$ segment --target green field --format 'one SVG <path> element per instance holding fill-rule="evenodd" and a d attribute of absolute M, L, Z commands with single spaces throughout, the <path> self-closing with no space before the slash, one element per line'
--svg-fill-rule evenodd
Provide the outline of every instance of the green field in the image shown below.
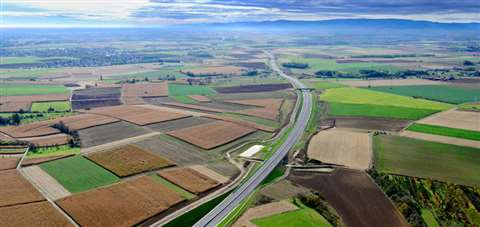
<path fill-rule="evenodd" d="M 421 211 L 421 215 L 424 221 L 427 225 L 427 227 L 440 227 L 440 226 L 436 220 L 433 214 L 430 210 L 426 209 L 422 209 Z"/>
<path fill-rule="evenodd" d="M 79 154 L 80 152 L 80 148 L 73 148 L 68 145 L 62 145 L 62 146 L 40 148 L 38 148 L 34 150 L 30 150 L 27 155 L 27 157 L 31 158 L 44 157 L 62 155 L 75 154 Z"/>
<path fill-rule="evenodd" d="M 323 81 L 309 81 L 305 83 L 308 85 L 306 86 L 319 90 L 323 90 L 327 89 L 336 88 L 345 87 L 344 85 L 336 83 Z"/>
<path fill-rule="evenodd" d="M 73 193 L 77 193 L 98 187 L 107 185 L 120 181 L 118 177 L 80 155 L 72 157 L 54 161 L 45 163 L 40 165 L 41 168 L 54 178 L 68 190 Z"/>
<path fill-rule="evenodd" d="M 32 104 L 30 111 L 33 112 L 49 112 L 49 108 L 53 108 L 54 111 L 52 112 L 67 112 L 71 110 L 71 106 L 70 102 L 66 101 L 57 101 L 53 102 L 37 102 Z"/>
<path fill-rule="evenodd" d="M 186 199 L 190 200 L 196 197 L 197 196 L 181 188 L 165 179 L 155 174 L 150 176 L 151 178 L 172 190 L 176 192 Z"/>
<path fill-rule="evenodd" d="M 207 86 L 199 85 L 192 85 L 174 84 L 170 84 L 168 85 L 169 93 L 169 97 L 173 98 L 178 101 L 184 103 L 191 104 L 196 103 L 196 101 L 186 96 L 193 95 L 201 95 L 210 96 L 216 94 L 214 90 Z"/>
<path fill-rule="evenodd" d="M 55 94 L 59 93 L 64 94 L 70 92 L 67 88 L 61 85 L 43 85 L 21 84 L 0 84 L 0 95 L 3 96 L 9 96 L 32 95 Z"/>
<path fill-rule="evenodd" d="M 10 70 L 0 71 L 0 78 L 36 78 L 41 76 L 45 76 L 49 74 L 57 73 L 61 71 L 61 69 L 57 68 L 50 68 L 46 69 L 42 68 L 41 69 L 35 68 L 37 69 L 14 69 Z"/>
<path fill-rule="evenodd" d="M 329 59 L 311 58 L 305 58 L 297 56 L 285 55 L 281 57 L 281 62 L 287 62 L 308 63 L 310 68 L 304 69 L 292 69 L 292 71 L 302 72 L 306 71 L 312 73 L 314 73 L 320 70 L 339 71 L 345 73 L 357 73 L 361 70 L 365 70 L 368 69 L 372 70 L 393 71 L 398 71 L 398 67 L 392 65 L 381 63 L 360 62 L 358 63 L 344 63 L 340 64 L 336 62 L 336 60 Z"/>
<path fill-rule="evenodd" d="M 452 128 L 440 126 L 423 124 L 417 123 L 413 124 L 407 128 L 407 130 L 412 131 L 424 133 L 444 136 L 451 137 L 466 139 L 480 141 L 480 133 L 479 131 L 475 131 L 462 129 Z"/>
<path fill-rule="evenodd" d="M 321 100 L 329 102 L 345 103 L 358 104 L 369 104 L 383 106 L 391 106 L 421 109 L 440 110 L 444 110 L 452 107 L 452 105 L 448 104 L 431 101 L 427 100 L 419 99 L 381 92 L 373 91 L 365 89 L 356 88 L 348 87 L 340 88 L 329 89 L 324 92 L 321 96 Z"/>
<path fill-rule="evenodd" d="M 378 135 L 374 137 L 373 143 L 374 155 L 374 164 L 376 169 L 382 172 L 433 179 L 467 185 L 476 186 L 480 186 L 480 154 L 480 149 L 426 141 L 397 136 Z"/>
<path fill-rule="evenodd" d="M 480 88 L 475 89 L 471 88 L 464 88 L 447 86 L 439 85 L 419 85 L 415 86 L 405 86 L 383 87 L 373 87 L 368 89 L 377 91 L 386 92 L 405 96 L 418 97 L 438 101 L 456 104 L 479 101 L 480 95 Z"/>
<path fill-rule="evenodd" d="M 410 120 L 416 120 L 432 114 L 439 111 L 427 109 L 408 108 L 391 106 L 384 106 L 368 104 L 359 104 L 337 103 L 333 103 L 329 103 L 329 109 L 328 114 L 332 116 L 360 116 L 371 117 L 388 118 L 392 118 Z"/>
<path fill-rule="evenodd" d="M 274 226 L 291 227 L 296 227 L 300 226 L 305 227 L 323 227 L 332 226 L 324 217 L 319 214 L 314 210 L 309 208 L 303 208 L 296 210 L 282 213 L 273 215 L 268 217 L 257 219 L 251 220 L 254 224 L 260 227 L 270 227 Z"/>
<path fill-rule="evenodd" d="M 461 104 L 459 107 L 460 110 L 478 111 L 480 111 L 480 103 L 464 103 L 466 104 Z"/>
<path fill-rule="evenodd" d="M 151 79 L 149 80 L 165 79 L 174 77 L 175 79 L 187 77 L 182 73 L 178 71 L 182 68 L 178 67 L 162 67 L 161 70 L 148 72 L 134 73 L 130 74 L 112 75 L 106 77 L 106 78 L 111 79 L 121 80 L 122 79 L 137 79 L 142 80 L 146 78 Z"/>

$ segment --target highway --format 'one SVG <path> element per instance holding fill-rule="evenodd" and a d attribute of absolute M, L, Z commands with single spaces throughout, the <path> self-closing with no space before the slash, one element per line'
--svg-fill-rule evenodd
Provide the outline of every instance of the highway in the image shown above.
<path fill-rule="evenodd" d="M 298 90 L 303 98 L 303 104 L 299 107 L 300 112 L 291 132 L 287 139 L 273 155 L 270 159 L 266 160 L 262 166 L 257 171 L 257 172 L 213 209 L 193 226 L 197 226 L 195 227 L 216 226 L 250 195 L 255 189 L 273 170 L 288 153 L 291 148 L 299 141 L 307 125 L 312 109 L 312 96 L 309 90 Z M 267 52 L 264 52 L 269 55 L 271 68 L 281 76 L 284 77 L 290 81 L 295 88 L 305 88 L 305 86 L 298 80 L 287 75 L 281 70 L 279 68 L 273 55 Z M 297 102 L 300 100 L 300 96 L 298 96 Z"/>

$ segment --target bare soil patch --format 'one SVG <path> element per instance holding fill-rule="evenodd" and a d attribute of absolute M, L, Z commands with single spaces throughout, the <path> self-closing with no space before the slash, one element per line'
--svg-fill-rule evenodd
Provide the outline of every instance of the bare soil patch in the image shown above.
<path fill-rule="evenodd" d="M 50 121 L 33 122 L 35 123 L 26 124 L 18 126 L 14 126 L 4 127 L 0 128 L 0 132 L 2 132 L 12 137 L 17 138 L 22 138 L 33 137 L 50 135 L 60 133 L 60 131 L 54 128 L 48 126 L 55 124 L 55 121 L 49 120 Z"/>
<path fill-rule="evenodd" d="M 194 170 L 190 168 L 183 168 L 181 169 L 167 170 L 159 172 L 158 175 L 179 186 L 183 188 L 192 193 L 198 194 L 203 193 L 212 189 L 219 186 L 220 183 Z"/>
<path fill-rule="evenodd" d="M 256 131 L 255 129 L 243 126 L 228 122 L 220 121 L 211 123 L 187 128 L 173 131 L 168 133 L 170 135 L 205 149 L 211 149 L 222 145 L 230 142 L 234 140 L 247 135 Z"/>
<path fill-rule="evenodd" d="M 71 137 L 69 135 L 61 133 L 61 134 L 48 135 L 46 136 L 39 137 L 25 138 L 21 140 L 27 141 L 37 146 L 38 147 L 43 147 L 59 145 L 63 145 L 68 143 Z"/>
<path fill-rule="evenodd" d="M 421 79 L 381 79 L 377 80 L 352 80 L 338 81 L 338 83 L 346 85 L 355 87 L 382 86 L 396 86 L 417 85 L 438 85 L 445 84 L 445 82 L 429 80 Z"/>
<path fill-rule="evenodd" d="M 201 174 L 218 182 L 222 184 L 223 184 L 229 181 L 229 178 L 222 175 L 212 170 L 207 167 L 200 165 L 193 165 L 195 166 L 190 166 L 189 168 L 194 170 Z"/>
<path fill-rule="evenodd" d="M 292 88 L 291 84 L 287 83 L 280 83 L 278 84 L 269 84 L 249 85 L 236 86 L 228 87 L 218 87 L 214 88 L 217 92 L 222 93 L 240 93 L 259 92 L 263 92 L 276 91 L 285 89 Z"/>
<path fill-rule="evenodd" d="M 201 95 L 189 95 L 188 97 L 198 102 L 210 102 L 211 100 L 211 99 L 205 96 Z"/>
<path fill-rule="evenodd" d="M 88 111 L 89 113 L 93 113 L 116 118 L 133 123 L 139 125 L 143 126 L 144 125 L 184 118 L 189 117 L 190 115 L 173 112 L 137 106 L 118 106 L 114 107 L 109 107 L 99 108 Z"/>
<path fill-rule="evenodd" d="M 295 197 L 299 194 L 306 194 L 310 193 L 310 189 L 308 189 L 297 184 L 293 183 L 290 180 L 284 179 L 283 180 L 276 182 L 265 187 L 261 189 L 261 194 L 273 199 L 280 200 L 289 199 L 293 197 Z"/>
<path fill-rule="evenodd" d="M 405 120 L 385 119 L 381 118 L 359 117 L 337 117 L 333 118 L 326 119 L 330 121 L 335 121 L 335 126 L 339 128 L 355 128 L 371 130 L 386 131 L 400 131 L 409 125 L 412 121 Z"/>
<path fill-rule="evenodd" d="M 10 156 L 0 156 L 0 170 L 4 170 L 15 169 L 20 159 L 21 158 L 17 156 L 13 156 L 9 155 Z"/>
<path fill-rule="evenodd" d="M 44 200 L 43 196 L 16 170 L 6 170 L 0 172 L 0 196 L 0 207 L 5 206 L 19 204 L 41 201 Z"/>
<path fill-rule="evenodd" d="M 69 100 L 70 96 L 69 94 L 45 94 L 43 95 L 39 95 L 19 96 L 3 96 L 1 101 L 8 102 L 16 103 L 21 102 L 40 102 L 61 101 L 65 101 Z"/>
<path fill-rule="evenodd" d="M 152 124 L 145 126 L 152 130 L 160 132 L 165 132 L 177 130 L 181 129 L 200 125 L 213 122 L 214 120 L 209 118 L 199 117 L 189 117 L 187 118 L 183 118 L 181 119 L 164 122 Z"/>
<path fill-rule="evenodd" d="M 168 96 L 168 83 L 164 82 L 160 82 L 162 83 L 147 83 L 123 84 L 122 89 L 122 99 L 126 97 L 163 97 Z"/>
<path fill-rule="evenodd" d="M 168 160 L 153 154 L 145 150 L 141 149 L 136 146 L 132 145 L 128 145 L 123 147 L 117 148 L 113 150 L 101 152 L 96 152 L 86 157 L 114 173 L 118 176 L 124 177 L 147 171 L 173 166 L 176 164 Z"/>
<path fill-rule="evenodd" d="M 35 226 L 39 227 L 62 226 L 73 226 L 67 219 L 48 202 L 44 201 L 45 202 L 39 202 L 6 207 L 0 208 L 0 213 L 2 214 L 2 218 L 0 218 L 0 226 Z"/>
<path fill-rule="evenodd" d="M 170 102 L 166 102 L 161 104 L 163 105 L 177 107 L 182 108 L 195 110 L 214 113 L 219 113 L 226 112 L 226 110 L 217 108 L 208 107 L 199 105 L 190 104 L 178 103 Z"/>
<path fill-rule="evenodd" d="M 298 209 L 296 206 L 286 201 L 279 201 L 265 204 L 248 209 L 233 225 L 235 227 L 255 227 L 256 225 L 251 222 L 251 220 L 270 216 L 276 214 L 282 213 Z"/>
<path fill-rule="evenodd" d="M 236 111 L 236 113 L 252 116 L 258 117 L 271 120 L 277 120 L 279 115 L 279 110 L 283 102 L 283 99 L 277 99 L 271 98 L 269 99 L 256 99 L 234 100 L 225 100 L 225 102 L 238 104 L 257 107 L 259 108 L 243 109 L 245 110 Z"/>
<path fill-rule="evenodd" d="M 31 166 L 26 168 L 22 168 L 23 173 L 28 180 L 37 186 L 45 195 L 51 199 L 56 200 L 66 197 L 72 194 L 60 184 L 52 177 L 44 171 L 38 166 Z"/>
<path fill-rule="evenodd" d="M 338 169 L 330 174 L 317 174 L 298 172 L 294 172 L 288 177 L 294 182 L 317 191 L 333 206 L 347 226 L 362 226 L 369 227 L 376 226 L 380 227 L 387 226 L 408 226 L 407 222 L 400 213 L 382 191 L 370 178 L 365 172 L 356 170 L 342 169 Z"/>
<path fill-rule="evenodd" d="M 480 131 L 480 112 L 451 110 L 450 110 L 435 114 L 431 116 L 418 121 L 418 123 L 433 125 L 455 128 L 470 130 L 476 131 Z"/>
<path fill-rule="evenodd" d="M 210 118 L 220 120 L 237 124 L 247 127 L 255 128 L 266 132 L 273 132 L 276 130 L 275 128 L 259 124 L 253 122 L 235 118 L 228 117 L 226 116 L 210 115 L 205 117 Z"/>
<path fill-rule="evenodd" d="M 148 177 L 142 177 L 137 179 L 113 185 L 109 187 L 101 188 L 81 193 L 59 200 L 58 204 L 82 226 L 97 226 L 101 227 L 106 226 L 132 226 L 166 210 L 170 207 L 183 201 L 185 199 L 172 190 Z"/>
<path fill-rule="evenodd" d="M 69 129 L 74 130 L 80 130 L 92 127 L 109 124 L 111 123 L 118 122 L 119 120 L 111 117 L 93 114 L 79 114 L 77 115 L 69 116 L 56 119 L 55 121 L 58 122 L 63 122 Z"/>
<path fill-rule="evenodd" d="M 370 166 L 372 157 L 371 138 L 370 134 L 336 129 L 327 130 L 321 131 L 312 138 L 309 144 L 307 154 L 309 158 L 325 163 L 345 166 L 356 169 L 368 169 Z"/>
<path fill-rule="evenodd" d="M 6 101 L 8 102 L 4 102 L 0 103 L 0 112 L 13 112 L 28 111 L 30 110 L 32 102 L 27 101 L 17 102 L 12 102 Z"/>

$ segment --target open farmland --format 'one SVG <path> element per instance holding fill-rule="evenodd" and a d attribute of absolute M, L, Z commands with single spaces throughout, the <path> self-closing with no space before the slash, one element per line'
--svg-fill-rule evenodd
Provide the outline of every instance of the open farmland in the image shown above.
<path fill-rule="evenodd" d="M 0 207 L 26 203 L 42 201 L 45 200 L 41 194 L 35 189 L 33 185 L 29 182 L 16 170 L 7 170 L 3 171 L 0 171 L 0 196 Z"/>
<path fill-rule="evenodd" d="M 474 102 L 470 103 L 465 103 L 459 106 L 459 110 L 465 111 L 469 111 L 480 112 L 480 102 Z"/>
<path fill-rule="evenodd" d="M 411 176 L 427 178 L 467 185 L 477 186 L 480 185 L 480 176 L 476 173 L 480 172 L 480 150 L 475 148 L 466 147 L 414 139 L 405 137 L 380 135 L 374 137 L 374 165 L 380 172 L 384 172 Z"/>
<path fill-rule="evenodd" d="M 212 75 L 240 75 L 245 69 L 245 68 L 233 66 L 213 66 L 211 67 L 205 67 L 190 69 L 182 70 L 181 72 L 188 75 L 193 77 L 197 76 Z"/>
<path fill-rule="evenodd" d="M 160 132 L 165 132 L 177 130 L 181 129 L 200 125 L 210 123 L 216 121 L 214 120 L 209 118 L 201 117 L 187 117 L 189 118 L 184 118 L 176 120 L 169 121 L 158 123 L 148 125 L 147 127 L 152 130 Z"/>
<path fill-rule="evenodd" d="M 281 83 L 277 84 L 263 84 L 243 85 L 238 86 L 220 87 L 216 87 L 214 88 L 217 92 L 229 94 L 230 93 L 242 93 L 263 92 L 268 92 L 281 90 L 285 89 L 292 88 L 291 84 L 287 83 Z"/>
<path fill-rule="evenodd" d="M 133 145 L 128 145 L 123 147 L 117 148 L 113 150 L 101 152 L 97 152 L 92 154 L 88 156 L 88 160 L 89 159 L 100 165 L 114 173 L 120 177 L 124 177 L 147 171 L 173 166 L 175 164 L 168 160 L 141 149 Z"/>
<path fill-rule="evenodd" d="M 121 105 L 120 97 L 121 93 L 121 88 L 117 87 L 108 87 L 106 88 L 90 88 L 78 90 L 74 90 L 72 97 L 72 105 L 74 110 L 81 109 L 86 109 L 100 107 Z"/>
<path fill-rule="evenodd" d="M 255 219 L 251 221 L 257 226 L 262 227 L 281 226 L 288 227 L 294 227 L 298 226 L 307 227 L 328 227 L 332 226 L 326 219 L 314 210 L 309 208 L 302 208 L 297 210 L 284 212 L 282 213 L 276 214 L 266 217 Z"/>
<path fill-rule="evenodd" d="M 133 226 L 145 220 L 166 210 L 170 207 L 183 201 L 183 198 L 172 190 L 148 177 L 142 177 L 137 179 L 82 193 L 59 200 L 58 204 L 82 226 L 97 226 L 101 227 L 106 226 Z"/>
<path fill-rule="evenodd" d="M 415 120 L 432 114 L 438 112 L 438 110 L 423 109 L 415 108 L 410 108 L 390 106 L 384 106 L 372 104 L 358 104 L 342 103 L 332 102 L 328 104 L 328 114 L 331 116 L 352 116 L 363 117 L 386 118 L 391 118 L 401 120 Z"/>
<path fill-rule="evenodd" d="M 392 119 L 379 118 L 365 117 L 361 117 L 337 116 L 333 118 L 329 118 L 329 120 L 335 120 L 335 126 L 339 128 L 354 128 L 371 130 L 388 131 L 399 131 L 408 126 L 411 121 L 406 120 Z"/>
<path fill-rule="evenodd" d="M 437 135 L 449 137 L 453 137 L 463 139 L 471 140 L 480 141 L 480 131 L 476 131 L 461 129 L 447 127 L 432 125 L 431 125 L 415 123 L 411 125 L 405 130 L 412 131 L 422 133 Z"/>
<path fill-rule="evenodd" d="M 41 121 L 43 122 L 38 122 L 17 126 L 12 126 L 4 127 L 0 128 L 0 132 L 2 132 L 12 137 L 17 138 L 23 138 L 30 137 L 43 136 L 55 134 L 60 133 L 60 131 L 54 128 L 50 127 L 49 127 L 54 122 L 50 121 Z"/>
<path fill-rule="evenodd" d="M 14 155 L 4 156 L 0 155 L 0 171 L 2 170 L 15 169 L 20 159 L 20 156 L 12 156 Z"/>
<path fill-rule="evenodd" d="M 97 165 L 81 156 L 75 156 L 73 157 L 67 158 L 45 163 L 40 165 L 41 168 L 54 178 L 68 190 L 73 193 L 76 193 L 117 182 L 119 178 Z"/>
<path fill-rule="evenodd" d="M 92 127 L 104 125 L 116 122 L 120 121 L 119 120 L 111 117 L 92 114 L 79 114 L 77 115 L 69 116 L 55 119 L 55 122 L 62 122 L 71 130 L 80 130 L 90 128 Z"/>
<path fill-rule="evenodd" d="M 461 111 L 453 110 L 442 112 L 421 120 L 417 123 L 432 125 L 461 129 L 475 131 L 480 131 L 480 112 Z"/>
<path fill-rule="evenodd" d="M 183 129 L 173 131 L 168 133 L 170 135 L 205 149 L 211 149 L 222 145 L 249 134 L 254 132 L 257 130 L 250 128 L 246 127 L 235 124 L 228 122 L 218 121 L 215 122 Z"/>
<path fill-rule="evenodd" d="M 356 169 L 368 169 L 370 166 L 372 156 L 371 141 L 369 133 L 363 133 L 337 129 L 327 130 L 321 131 L 313 137 L 309 143 L 307 154 L 309 158 L 325 163 L 340 165 Z"/>
<path fill-rule="evenodd" d="M 196 101 L 197 102 L 211 102 L 211 99 L 205 96 L 201 95 L 189 95 L 188 97 Z"/>
<path fill-rule="evenodd" d="M 26 157 L 29 158 L 48 157 L 62 155 L 66 155 L 77 154 L 80 152 L 80 148 L 76 147 L 71 147 L 68 145 L 63 145 L 63 146 L 43 147 L 44 148 L 29 149 L 29 152 L 28 152 Z"/>
<path fill-rule="evenodd" d="M 274 121 L 278 120 L 279 115 L 279 111 L 283 101 L 282 99 L 249 99 L 245 100 L 225 100 L 225 102 L 249 106 L 254 106 L 257 108 L 248 108 L 234 112 L 236 113 L 251 116 L 257 117 Z"/>
<path fill-rule="evenodd" d="M 220 183 L 194 170 L 190 168 L 184 168 L 182 169 L 166 170 L 158 173 L 158 175 L 179 186 L 194 194 L 198 194 L 206 192 L 220 185 Z"/>
<path fill-rule="evenodd" d="M 299 209 L 296 206 L 289 202 L 285 201 L 278 201 L 260 205 L 249 209 L 231 226 L 235 227 L 239 227 L 254 226 L 256 225 L 251 222 L 254 218 L 255 219 L 266 217 L 277 214 Z"/>
<path fill-rule="evenodd" d="M 324 197 L 327 202 L 334 207 L 345 225 L 350 226 L 363 226 L 367 227 L 374 226 L 408 226 L 407 222 L 381 190 L 370 178 L 365 172 L 357 170 L 341 169 L 337 169 L 333 173 L 327 174 L 317 174 L 297 172 L 293 172 L 289 177 L 293 182 L 319 192 L 322 197 Z"/>
<path fill-rule="evenodd" d="M 65 101 L 58 101 L 56 102 L 37 102 L 32 104 L 30 111 L 33 112 L 52 112 L 51 109 L 54 112 L 66 112 L 71 110 L 71 105 L 69 102 Z"/>
<path fill-rule="evenodd" d="M 31 167 L 22 168 L 21 170 L 26 179 L 33 183 L 42 193 L 44 195 L 50 199 L 55 200 L 66 197 L 72 194 L 60 184 L 52 177 L 49 175 L 38 166 L 29 166 Z"/>
<path fill-rule="evenodd" d="M 425 85 L 438 85 L 445 84 L 445 82 L 436 81 L 432 80 L 418 79 L 376 79 L 372 80 L 344 80 L 338 81 L 338 83 L 349 86 L 356 87 L 370 87 L 368 86 L 374 87 L 391 86 L 389 87 L 398 86 L 404 86 Z"/>
<path fill-rule="evenodd" d="M 129 83 L 123 84 L 122 89 L 122 97 L 159 97 L 168 96 L 168 85 L 165 81 L 160 83 L 137 83 L 131 84 Z"/>
<path fill-rule="evenodd" d="M 71 138 L 70 136 L 66 134 L 60 133 L 61 134 L 57 134 L 40 137 L 35 137 L 22 139 L 22 141 L 27 141 L 33 144 L 38 147 L 44 147 L 62 145 L 68 144 Z"/>
<path fill-rule="evenodd" d="M 24 84 L 0 84 L 0 94 L 3 96 L 19 96 L 34 95 L 57 94 L 68 94 L 69 90 L 65 87 L 61 85 L 46 85 Z"/>
<path fill-rule="evenodd" d="M 27 166 L 33 165 L 37 165 L 42 163 L 64 158 L 73 156 L 76 153 L 72 153 L 70 154 L 60 155 L 56 155 L 41 157 L 29 157 L 27 156 L 22 162 L 22 167 Z M 78 148 L 78 152 L 79 154 L 79 150 Z"/>
<path fill-rule="evenodd" d="M 69 221 L 48 202 L 44 201 L 45 202 L 38 202 L 5 207 L 0 207 L 0 213 L 2 214 L 2 218 L 0 220 L 0 226 L 73 226 Z"/>
<path fill-rule="evenodd" d="M 111 117 L 120 119 L 138 125 L 142 126 L 155 123 L 173 120 L 183 118 L 191 116 L 190 115 L 173 112 L 169 111 L 143 107 L 137 106 L 119 106 L 115 107 L 111 107 L 97 108 L 87 112 Z"/>
<path fill-rule="evenodd" d="M 399 95 L 415 97 L 449 103 L 457 104 L 469 102 L 473 102 L 477 101 L 480 96 L 480 88 L 475 89 L 473 88 L 465 88 L 448 86 L 438 85 L 421 85 L 419 86 L 406 86 L 384 87 L 377 87 L 369 88 L 372 90 L 390 93 Z"/>
<path fill-rule="evenodd" d="M 81 144 L 82 148 L 86 148 L 95 146 L 105 144 L 119 140 L 125 139 L 142 135 L 149 133 L 149 131 L 139 126 L 121 121 L 123 122 L 119 122 L 95 127 L 81 130 L 80 129 L 79 133 L 81 140 Z"/>
<path fill-rule="evenodd" d="M 211 96 L 216 94 L 216 92 L 209 87 L 207 86 L 202 85 L 198 85 L 178 84 L 171 83 L 169 84 L 168 85 L 168 96 L 176 100 L 184 103 L 188 103 L 192 104 L 198 102 L 194 98 L 190 98 L 190 96 L 194 95 L 207 96 Z"/>

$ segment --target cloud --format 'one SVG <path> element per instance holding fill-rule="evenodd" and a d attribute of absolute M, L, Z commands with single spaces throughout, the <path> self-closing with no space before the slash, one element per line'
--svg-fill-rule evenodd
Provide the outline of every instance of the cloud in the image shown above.
<path fill-rule="evenodd" d="M 8 21 L 23 19 L 44 17 L 61 18 L 68 18 L 81 21 L 82 23 L 90 21 L 105 21 L 109 23 L 146 25 L 187 23 L 255 21 L 286 19 L 295 20 L 315 20 L 339 18 L 392 18 L 415 19 L 456 22 L 480 22 L 480 15 L 477 11 L 480 7 L 480 0 L 459 0 L 455 1 L 449 0 L 67 0 L 2 0 L 3 5 L 2 16 Z"/>

